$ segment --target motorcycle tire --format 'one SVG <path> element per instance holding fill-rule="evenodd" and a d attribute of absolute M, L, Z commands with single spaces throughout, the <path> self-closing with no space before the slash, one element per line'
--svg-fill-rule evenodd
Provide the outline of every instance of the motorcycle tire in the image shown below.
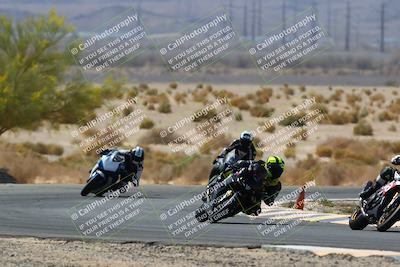
<path fill-rule="evenodd" d="M 104 182 L 99 178 L 101 177 L 97 176 L 93 178 L 84 186 L 84 187 L 81 191 L 81 196 L 86 196 L 90 193 L 94 192 L 96 189 L 101 187 L 102 186 Z"/>
<path fill-rule="evenodd" d="M 400 218 L 400 202 L 398 199 L 397 203 L 398 205 L 390 215 L 386 218 L 384 216 L 385 214 L 382 215 L 378 221 L 377 226 L 377 230 L 380 232 L 384 232 L 386 231 L 396 223 Z"/>
<path fill-rule="evenodd" d="M 363 214 L 359 208 L 351 215 L 351 216 L 349 219 L 349 225 L 352 230 L 363 230 L 369 224 L 368 220 Z"/>

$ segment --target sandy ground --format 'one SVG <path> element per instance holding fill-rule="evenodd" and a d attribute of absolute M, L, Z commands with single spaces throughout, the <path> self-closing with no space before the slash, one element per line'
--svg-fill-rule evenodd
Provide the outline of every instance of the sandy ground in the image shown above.
<path fill-rule="evenodd" d="M 118 243 L 86 242 L 77 241 L 47 240 L 31 238 L 0 238 L 0 266 L 7 266 L 134 266 L 261 266 L 379 266 L 398 266 L 398 262 L 391 258 L 379 257 L 370 257 L 358 258 L 347 255 L 330 255 L 321 257 L 308 252 L 297 252 L 282 250 L 251 249 L 243 248 L 226 248 L 183 246 L 167 246 L 151 244 L 134 243 L 122 244 Z"/>

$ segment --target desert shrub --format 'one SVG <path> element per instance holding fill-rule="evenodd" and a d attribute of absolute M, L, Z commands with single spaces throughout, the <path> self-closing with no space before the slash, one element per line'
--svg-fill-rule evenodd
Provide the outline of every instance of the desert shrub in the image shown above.
<path fill-rule="evenodd" d="M 140 83 L 138 86 L 139 91 L 143 92 L 149 89 L 149 86 L 145 83 Z"/>
<path fill-rule="evenodd" d="M 139 127 L 142 129 L 149 129 L 153 128 L 155 124 L 154 124 L 153 120 L 152 120 L 149 118 L 144 118 L 141 123 Z"/>
<path fill-rule="evenodd" d="M 327 119 L 329 123 L 336 125 L 341 125 L 346 124 L 351 122 L 353 117 L 348 113 L 344 111 L 335 111 L 329 114 L 328 113 Z"/>
<path fill-rule="evenodd" d="M 208 92 L 212 92 L 213 90 L 213 89 L 212 85 L 209 84 L 205 86 L 205 88 Z"/>
<path fill-rule="evenodd" d="M 242 121 L 242 116 L 241 112 L 235 112 L 234 117 L 236 121 Z"/>
<path fill-rule="evenodd" d="M 272 108 L 268 108 L 260 105 L 256 105 L 256 106 L 251 107 L 249 111 L 250 111 L 250 114 L 254 117 L 267 117 L 271 116 L 274 111 L 274 109 Z"/>
<path fill-rule="evenodd" d="M 37 153 L 47 155 L 55 155 L 59 156 L 63 154 L 64 152 L 64 150 L 62 146 L 54 144 L 51 144 L 37 143 L 26 142 L 22 145 L 29 149 Z"/>
<path fill-rule="evenodd" d="M 282 89 L 285 95 L 287 96 L 294 95 L 294 89 L 292 88 L 290 88 L 288 84 L 284 84 L 283 88 Z"/>
<path fill-rule="evenodd" d="M 343 90 L 342 89 L 338 89 L 328 98 L 332 101 L 341 101 L 342 96 L 343 92 Z"/>
<path fill-rule="evenodd" d="M 319 110 L 321 114 L 328 114 L 329 112 L 329 110 L 327 106 L 323 104 L 319 103 L 314 104 L 311 108 L 311 110 Z"/>
<path fill-rule="evenodd" d="M 365 91 L 364 89 L 364 93 L 368 96 L 369 96 L 373 93 L 372 92 L 370 89 L 366 89 Z"/>
<path fill-rule="evenodd" d="M 291 147 L 287 147 L 284 152 L 284 156 L 287 158 L 296 158 L 296 147 L 294 146 L 289 146 Z"/>
<path fill-rule="evenodd" d="M 211 138 L 206 142 L 199 148 L 199 152 L 202 154 L 208 154 L 212 151 L 219 151 L 223 148 L 229 145 L 232 141 L 232 137 L 225 134 L 221 134 L 217 136 L 212 138 Z"/>
<path fill-rule="evenodd" d="M 384 103 L 385 101 L 385 96 L 381 93 L 377 93 L 375 94 L 370 96 L 370 101 L 373 102 L 379 102 Z"/>
<path fill-rule="evenodd" d="M 351 94 L 347 94 L 349 95 L 346 95 L 346 99 L 348 104 L 352 106 L 352 105 L 356 104 L 356 103 L 361 101 L 362 99 L 360 95 Z"/>
<path fill-rule="evenodd" d="M 158 89 L 154 88 L 147 90 L 146 94 L 149 95 L 154 96 L 158 94 Z"/>
<path fill-rule="evenodd" d="M 172 82 L 169 84 L 169 88 L 173 89 L 177 89 L 178 88 L 178 84 L 176 82 Z"/>
<path fill-rule="evenodd" d="M 193 101 L 198 102 L 205 103 L 208 99 L 208 95 L 209 91 L 205 88 L 201 88 L 203 89 L 196 89 L 192 94 Z"/>
<path fill-rule="evenodd" d="M 388 121 L 395 120 L 397 119 L 397 115 L 387 111 L 383 111 L 378 114 L 378 120 L 381 121 Z"/>
<path fill-rule="evenodd" d="M 139 92 L 136 86 L 134 86 L 129 90 L 128 90 L 127 94 L 127 98 L 132 98 L 136 97 L 139 93 Z"/>
<path fill-rule="evenodd" d="M 155 106 L 152 104 L 150 104 L 147 106 L 148 110 L 155 110 Z"/>
<path fill-rule="evenodd" d="M 300 121 L 301 118 L 305 116 L 305 113 L 303 112 L 299 112 L 301 113 L 293 114 L 291 115 L 286 117 L 281 121 L 279 123 L 280 125 L 287 126 L 292 125 L 298 127 L 306 126 L 305 125 L 305 121 Z"/>
<path fill-rule="evenodd" d="M 180 103 L 184 104 L 186 103 L 186 99 L 187 95 L 186 93 L 181 93 L 177 92 L 174 96 L 175 101 L 179 104 L 182 104 Z"/>
<path fill-rule="evenodd" d="M 216 98 L 221 98 L 225 97 L 230 99 L 236 96 L 235 95 L 235 94 L 229 91 L 225 90 L 213 90 L 212 93 Z"/>
<path fill-rule="evenodd" d="M 308 137 L 308 133 L 307 129 L 303 128 L 299 131 L 296 131 L 293 135 L 292 137 L 297 140 L 306 141 Z"/>
<path fill-rule="evenodd" d="M 272 88 L 261 88 L 261 89 L 256 91 L 254 99 L 254 102 L 257 104 L 264 104 L 269 102 L 270 97 L 272 97 L 273 93 L 273 92 Z"/>
<path fill-rule="evenodd" d="M 201 110 L 196 111 L 195 114 L 197 114 L 197 115 L 193 121 L 196 122 L 200 122 L 206 120 L 208 120 L 212 118 L 217 115 L 217 113 L 215 109 L 211 109 L 207 111 L 209 112 L 200 112 Z"/>
<path fill-rule="evenodd" d="M 140 137 L 138 140 L 139 143 L 144 145 L 155 144 L 168 144 L 168 143 L 173 141 L 179 144 L 187 143 L 187 139 L 178 138 L 180 137 L 178 134 L 174 133 L 167 133 L 169 132 L 164 129 L 160 128 L 152 128 L 150 131 L 146 132 L 146 134 Z M 163 131 L 168 134 L 162 138 L 161 134 Z"/>
<path fill-rule="evenodd" d="M 397 129 L 396 125 L 392 124 L 388 127 L 388 131 L 395 132 L 397 131 Z"/>
<path fill-rule="evenodd" d="M 158 108 L 158 111 L 161 113 L 171 113 L 171 106 L 169 102 L 170 101 L 164 101 L 162 102 L 161 102 Z"/>
<path fill-rule="evenodd" d="M 330 158 L 331 157 L 333 153 L 332 148 L 327 146 L 322 145 L 318 145 L 320 146 L 317 146 L 316 151 L 316 155 L 320 157 L 326 157 Z"/>
<path fill-rule="evenodd" d="M 300 85 L 302 86 L 299 86 L 299 91 L 301 92 L 305 92 L 306 91 L 306 87 L 304 85 Z"/>
<path fill-rule="evenodd" d="M 353 134 L 358 135 L 364 135 L 370 136 L 368 135 L 373 135 L 373 129 L 371 125 L 364 120 L 361 120 L 358 124 L 354 126 L 353 130 Z"/>
<path fill-rule="evenodd" d="M 400 98 L 398 98 L 390 104 L 388 108 L 388 111 L 395 114 L 400 114 Z"/>
<path fill-rule="evenodd" d="M 236 97 L 232 99 L 231 98 L 230 103 L 231 105 L 240 109 L 241 110 L 246 110 L 250 109 L 250 105 L 247 103 L 247 99 L 244 97 Z"/>

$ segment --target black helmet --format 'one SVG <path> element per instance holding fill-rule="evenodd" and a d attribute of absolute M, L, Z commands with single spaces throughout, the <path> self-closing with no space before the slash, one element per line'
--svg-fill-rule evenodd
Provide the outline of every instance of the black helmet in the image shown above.
<path fill-rule="evenodd" d="M 251 133 L 247 131 L 245 131 L 241 133 L 240 137 L 240 141 L 242 145 L 248 146 L 252 143 L 253 139 L 253 137 Z"/>
<path fill-rule="evenodd" d="M 267 172 L 268 177 L 273 180 L 276 179 L 277 179 L 281 176 L 283 172 L 285 167 L 285 163 L 283 159 L 277 156 L 269 156 L 265 164 L 265 168 Z"/>
<path fill-rule="evenodd" d="M 138 163 L 143 161 L 144 159 L 144 149 L 141 147 L 137 146 L 137 147 L 131 150 L 132 161 Z"/>

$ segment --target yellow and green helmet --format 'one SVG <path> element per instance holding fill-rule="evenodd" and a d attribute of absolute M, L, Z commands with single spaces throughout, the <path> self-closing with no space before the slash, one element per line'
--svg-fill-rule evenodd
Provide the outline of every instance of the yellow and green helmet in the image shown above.
<path fill-rule="evenodd" d="M 275 156 L 269 156 L 267 160 L 266 159 L 265 164 L 264 166 L 267 172 L 269 178 L 273 180 L 277 179 L 281 176 L 283 172 L 285 167 L 285 163 L 283 159 L 281 157 Z"/>

